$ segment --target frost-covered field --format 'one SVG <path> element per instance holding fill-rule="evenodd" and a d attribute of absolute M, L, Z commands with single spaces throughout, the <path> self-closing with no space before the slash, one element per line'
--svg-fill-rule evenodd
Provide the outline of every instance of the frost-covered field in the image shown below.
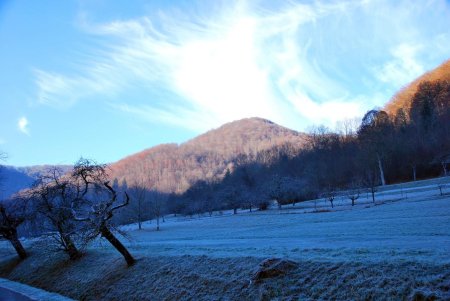
<path fill-rule="evenodd" d="M 77 262 L 70 262 L 63 253 L 56 254 L 43 251 L 42 242 L 25 244 L 31 249 L 31 257 L 23 262 L 5 259 L 0 267 L 0 276 L 57 292 L 75 299 L 96 300 L 251 300 L 259 299 L 308 300 L 332 299 L 339 300 L 414 300 L 437 299 L 450 300 L 450 197 L 450 185 L 443 190 L 447 194 L 441 197 L 435 181 L 388 187 L 379 192 L 374 204 L 370 195 L 362 194 L 353 208 L 345 196 L 336 197 L 334 209 L 326 200 L 315 200 L 259 212 L 240 211 L 236 216 L 229 212 L 215 213 L 211 216 L 180 217 L 168 216 L 161 225 L 161 231 L 155 231 L 155 221 L 145 222 L 141 231 L 135 224 L 121 227 L 128 233 L 128 239 L 121 238 L 138 260 L 133 267 L 127 268 L 121 256 L 102 240 L 89 247 L 85 256 Z M 300 265 L 286 275 L 265 280 L 261 283 L 252 282 L 252 276 L 262 260 L 271 257 L 289 258 Z M 12 250 L 6 243 L 1 243 L 0 248 L 3 258 L 15 258 Z"/>
<path fill-rule="evenodd" d="M 334 210 L 326 200 L 320 200 L 301 203 L 296 206 L 286 205 L 282 210 L 274 209 L 262 212 L 241 212 L 236 215 L 225 212 L 223 216 L 184 218 L 166 218 L 166 222 L 161 224 L 161 231 L 155 231 L 155 222 L 143 224 L 144 230 L 136 230 L 136 225 L 125 226 L 131 237 L 130 246 L 137 251 L 161 255 L 205 255 L 217 257 L 255 256 L 260 257 L 276 256 L 304 260 L 345 261 L 387 261 L 408 260 L 446 263 L 450 263 L 450 196 L 440 197 L 435 185 L 428 188 L 414 188 L 378 195 L 374 205 L 370 196 L 363 195 L 352 208 L 349 199 L 337 197 Z"/>

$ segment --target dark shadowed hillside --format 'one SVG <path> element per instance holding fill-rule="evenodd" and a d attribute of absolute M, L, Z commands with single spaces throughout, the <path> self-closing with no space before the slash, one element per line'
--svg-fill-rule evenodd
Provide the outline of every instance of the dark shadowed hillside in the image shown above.
<path fill-rule="evenodd" d="M 450 60 L 448 60 L 436 68 L 424 74 L 402 89 L 392 97 L 392 98 L 386 105 L 384 109 L 388 114 L 392 115 L 396 114 L 398 109 L 403 108 L 407 112 L 409 111 L 413 97 L 418 90 L 420 84 L 426 81 L 434 82 L 439 81 L 450 81 Z"/>
<path fill-rule="evenodd" d="M 0 192 L 0 197 L 7 198 L 13 194 L 23 189 L 30 187 L 33 183 L 41 174 L 45 172 L 53 166 L 45 165 L 37 165 L 39 166 L 22 167 L 2 166 L 0 172 L 1 181 Z M 58 167 L 65 173 L 71 170 L 73 166 L 67 165 L 59 165 L 55 167 Z"/>
<path fill-rule="evenodd" d="M 228 168 L 232 167 L 234 160 L 241 155 L 254 155 L 258 152 L 279 145 L 289 143 L 300 148 L 305 144 L 305 134 L 285 128 L 265 119 L 257 118 L 249 118 L 232 122 L 210 131 L 180 145 L 174 144 L 165 144 L 148 149 L 119 161 L 111 165 L 112 177 L 118 179 L 120 184 L 125 178 L 128 185 L 145 182 L 156 189 L 163 192 L 182 192 L 198 180 L 207 180 L 222 177 Z"/>

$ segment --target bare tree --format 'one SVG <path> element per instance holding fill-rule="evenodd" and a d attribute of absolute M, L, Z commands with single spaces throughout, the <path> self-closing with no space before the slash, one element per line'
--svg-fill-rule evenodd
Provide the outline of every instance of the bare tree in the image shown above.
<path fill-rule="evenodd" d="M 160 229 L 160 221 L 162 218 L 164 222 L 164 206 L 166 202 L 166 198 L 163 194 L 158 192 L 154 190 L 149 192 L 150 196 L 150 201 L 151 211 L 156 220 L 156 230 L 159 231 Z"/>
<path fill-rule="evenodd" d="M 25 220 L 25 204 L 17 199 L 12 202 L 7 203 L 4 201 L 0 201 L 0 238 L 4 238 L 10 242 L 16 251 L 20 259 L 24 259 L 28 256 L 23 246 L 18 238 L 17 229 Z M 6 158 L 6 154 L 0 151 L 0 161 L 4 161 Z M 2 181 L 2 176 L 0 173 L 0 185 Z M 2 166 L 0 164 L 0 172 Z M 16 206 L 19 204 L 23 206 Z"/>
<path fill-rule="evenodd" d="M 204 181 L 202 180 L 197 182 L 188 189 L 185 193 L 185 198 L 189 199 L 190 211 L 197 211 L 198 214 L 208 212 L 209 216 L 212 216 L 213 211 L 216 209 L 217 205 L 216 199 L 214 194 L 214 190 L 213 188 L 214 182 L 210 181 Z"/>
<path fill-rule="evenodd" d="M 444 177 L 440 179 L 439 180 L 437 184 L 437 186 L 440 192 L 440 196 L 443 196 L 444 194 L 444 189 L 447 187 L 448 183 L 448 179 L 447 181 L 446 177 Z"/>
<path fill-rule="evenodd" d="M 356 118 L 349 118 L 341 120 L 337 122 L 335 128 L 338 133 L 345 139 L 343 140 L 347 140 L 355 136 L 361 124 L 361 120 L 360 119 L 355 117 Z"/>
<path fill-rule="evenodd" d="M 29 197 L 31 198 L 38 217 L 43 217 L 45 221 L 43 224 L 46 229 L 57 242 L 64 252 L 68 254 L 70 259 L 75 260 L 82 256 L 75 243 L 74 237 L 80 234 L 77 224 L 70 208 L 73 200 L 76 196 L 77 192 L 69 177 L 63 177 L 62 171 L 57 168 L 51 168 L 46 175 L 41 175 L 28 192 Z"/>
<path fill-rule="evenodd" d="M 208 213 L 210 217 L 212 216 L 213 212 L 216 208 L 217 206 L 217 202 L 216 198 L 212 189 L 212 184 L 211 182 L 207 182 L 207 185 L 205 189 L 205 193 L 203 199 L 203 207 Z"/>
<path fill-rule="evenodd" d="M 143 213 L 143 205 L 145 204 L 149 206 L 146 208 L 147 214 L 149 214 L 156 219 L 156 230 L 159 231 L 160 229 L 160 224 L 161 218 L 164 223 L 164 212 L 165 206 L 167 202 L 167 195 L 164 195 L 155 189 L 155 180 L 152 176 L 151 167 L 149 164 L 145 164 L 139 169 L 142 176 L 138 183 L 136 183 L 136 186 L 139 186 L 138 191 L 139 195 L 138 202 L 139 211 L 142 211 L 139 214 L 141 220 Z"/>
<path fill-rule="evenodd" d="M 257 202 L 255 196 L 257 192 L 255 191 L 257 186 L 257 179 L 256 177 L 260 169 L 259 164 L 250 163 L 248 158 L 238 163 L 242 165 L 236 170 L 239 179 L 243 186 L 244 191 L 243 191 L 245 202 L 251 213 L 253 208 Z"/>
<path fill-rule="evenodd" d="M 446 154 L 448 155 L 441 156 L 440 160 L 439 160 L 443 170 L 443 175 L 446 176 L 448 175 L 447 166 L 449 163 L 450 165 L 450 154 Z"/>
<path fill-rule="evenodd" d="M 336 197 L 336 192 L 332 187 L 328 187 L 322 194 L 322 196 L 330 202 L 332 208 L 334 208 L 334 201 Z"/>
<path fill-rule="evenodd" d="M 243 189 L 242 184 L 236 178 L 232 176 L 228 169 L 222 181 L 223 188 L 220 193 L 220 197 L 224 203 L 228 208 L 233 209 L 233 214 L 237 214 L 237 210 L 242 206 L 242 195 Z"/>
<path fill-rule="evenodd" d="M 281 177 L 275 174 L 271 181 L 266 189 L 268 196 L 272 199 L 276 200 L 278 204 L 278 209 L 282 209 L 282 205 L 291 204 L 294 206 L 301 198 L 302 191 L 302 187 L 307 186 L 305 181 L 299 178 L 295 178 L 290 176 Z"/>
<path fill-rule="evenodd" d="M 371 194 L 373 203 L 375 203 L 375 193 L 377 192 L 377 188 L 380 181 L 378 174 L 375 170 L 369 168 L 365 170 L 364 175 L 363 181 L 364 185 L 368 187 Z"/>
<path fill-rule="evenodd" d="M 379 170 L 379 176 L 382 186 L 386 185 L 385 173 L 383 165 L 383 161 L 386 158 L 392 143 L 393 126 L 391 121 L 386 112 L 378 110 L 372 110 L 367 112 L 363 118 L 358 134 L 363 146 L 369 157 L 376 162 Z"/>
<path fill-rule="evenodd" d="M 352 206 L 356 205 L 355 204 L 355 201 L 360 197 L 361 191 L 361 186 L 359 181 L 357 180 L 353 180 L 349 185 L 348 189 L 346 192 L 347 197 L 352 201 Z"/>
<path fill-rule="evenodd" d="M 267 188 L 269 189 L 268 194 L 271 199 L 277 201 L 278 209 L 281 210 L 282 208 L 283 189 L 282 188 L 282 179 L 279 175 L 275 174 L 273 177 L 269 187 Z"/>
<path fill-rule="evenodd" d="M 138 229 L 142 231 L 142 225 L 144 218 L 148 215 L 149 205 L 149 199 L 148 192 L 143 181 L 139 181 L 141 182 L 136 182 L 131 186 L 129 190 L 129 194 L 131 197 L 129 208 L 129 210 L 133 216 L 133 221 L 137 220 L 138 224 Z"/>
<path fill-rule="evenodd" d="M 0 237 L 4 238 L 10 242 L 16 251 L 20 259 L 24 259 L 28 256 L 23 246 L 18 238 L 17 229 L 25 220 L 24 210 L 20 209 L 11 202 L 8 205 L 3 203 L 0 204 Z M 16 205 L 20 201 L 15 200 Z M 22 203 L 21 206 L 25 206 Z"/>
<path fill-rule="evenodd" d="M 109 183 L 105 166 L 97 164 L 90 160 L 81 158 L 75 165 L 72 176 L 76 184 L 79 193 L 72 205 L 72 211 L 78 221 L 87 223 L 91 227 L 91 232 L 88 238 L 91 240 L 98 236 L 104 237 L 115 249 L 123 255 L 129 267 L 135 263 L 135 259 L 126 248 L 116 237 L 110 229 L 114 227 L 111 223 L 111 219 L 114 215 L 115 211 L 128 205 L 130 200 L 126 191 L 124 194 L 125 200 L 118 205 L 118 195 L 115 189 Z"/>
<path fill-rule="evenodd" d="M 222 198 L 224 201 L 227 207 L 233 209 L 233 214 L 237 214 L 237 210 L 241 207 L 242 203 L 238 190 L 234 187 L 226 187 L 222 192 Z"/>

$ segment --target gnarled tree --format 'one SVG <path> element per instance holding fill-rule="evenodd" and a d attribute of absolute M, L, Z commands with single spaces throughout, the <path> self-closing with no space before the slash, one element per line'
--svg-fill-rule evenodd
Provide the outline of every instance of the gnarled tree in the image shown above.
<path fill-rule="evenodd" d="M 0 205 L 0 237 L 4 238 L 10 242 L 16 251 L 20 259 L 24 259 L 27 257 L 27 253 L 24 248 L 19 239 L 18 240 L 17 227 L 25 221 L 25 217 L 23 208 L 18 208 L 12 204 L 5 204 L 3 201 Z"/>
<path fill-rule="evenodd" d="M 41 175 L 28 193 L 33 202 L 34 207 L 38 218 L 43 217 L 44 221 L 43 225 L 46 231 L 50 233 L 57 241 L 63 251 L 67 253 L 72 260 L 79 259 L 82 255 L 76 246 L 74 237 L 82 233 L 79 228 L 72 213 L 71 206 L 72 202 L 77 196 L 78 191 L 69 177 L 63 175 L 62 171 L 57 168 L 53 168 L 44 175 Z"/>
<path fill-rule="evenodd" d="M 75 165 L 72 178 L 77 188 L 78 195 L 72 205 L 72 212 L 78 221 L 87 223 L 90 229 L 89 239 L 93 239 L 98 236 L 104 237 L 114 248 L 122 254 L 129 266 L 134 264 L 135 260 L 126 248 L 116 237 L 111 229 L 113 228 L 111 221 L 115 211 L 129 204 L 129 195 L 124 191 L 124 200 L 120 200 L 117 191 L 110 185 L 106 170 L 106 166 L 98 164 L 90 160 L 81 158 Z"/>
<path fill-rule="evenodd" d="M 18 238 L 17 229 L 19 225 L 23 223 L 25 219 L 24 210 L 25 206 L 14 206 L 14 204 L 18 204 L 18 201 L 6 203 L 4 200 L 0 204 L 0 238 L 3 238 L 9 241 L 15 249 L 20 259 L 24 259 L 28 256 L 24 248 Z M 0 160 L 4 161 L 7 155 L 0 151 Z M 2 179 L 1 174 L 0 175 L 0 184 Z M 0 164 L 0 168 L 2 167 Z"/>

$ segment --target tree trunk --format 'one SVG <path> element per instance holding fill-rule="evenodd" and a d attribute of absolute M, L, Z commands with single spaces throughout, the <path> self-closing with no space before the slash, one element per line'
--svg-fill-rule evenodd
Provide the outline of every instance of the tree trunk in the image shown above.
<path fill-rule="evenodd" d="M 415 164 L 412 168 L 413 170 L 413 181 L 416 181 L 416 168 Z"/>
<path fill-rule="evenodd" d="M 116 249 L 118 251 L 122 254 L 126 261 L 129 267 L 135 263 L 135 260 L 125 247 L 114 235 L 108 228 L 107 226 L 102 226 L 100 229 L 101 235 L 111 243 Z"/>
<path fill-rule="evenodd" d="M 237 214 L 237 208 L 233 208 L 233 214 Z"/>
<path fill-rule="evenodd" d="M 82 255 L 76 247 L 71 238 L 70 235 L 66 234 L 62 227 L 61 223 L 57 223 L 57 227 L 58 233 L 61 239 L 64 250 L 69 256 L 70 259 L 73 260 L 79 259 Z"/>
<path fill-rule="evenodd" d="M 141 210 L 141 201 L 139 198 L 138 203 L 138 229 L 141 230 L 142 230 L 142 225 Z"/>
<path fill-rule="evenodd" d="M 332 209 L 333 207 L 334 209 L 333 200 L 330 200 L 331 205 Z"/>
<path fill-rule="evenodd" d="M 446 165 L 448 165 L 444 162 L 441 162 L 442 167 L 444 172 L 444 176 L 447 176 L 447 170 Z"/>
<path fill-rule="evenodd" d="M 384 174 L 383 168 L 382 165 L 380 156 L 377 153 L 377 157 L 378 165 L 380 173 L 381 185 L 384 186 L 386 185 Z"/>
<path fill-rule="evenodd" d="M 69 235 L 62 235 L 62 238 L 64 242 L 65 246 L 65 250 L 71 260 L 75 260 L 79 259 L 82 255 L 76 247 Z"/>
<path fill-rule="evenodd" d="M 157 219 L 157 226 L 156 230 L 159 231 L 160 229 L 160 218 L 158 214 Z"/>
<path fill-rule="evenodd" d="M 375 190 L 373 186 L 371 189 L 371 192 L 373 203 L 375 203 Z"/>
<path fill-rule="evenodd" d="M 17 236 L 17 233 L 12 233 L 12 235 L 7 239 L 9 240 L 16 251 L 20 259 L 25 259 L 27 256 L 27 254 L 23 246 L 19 240 Z"/>

